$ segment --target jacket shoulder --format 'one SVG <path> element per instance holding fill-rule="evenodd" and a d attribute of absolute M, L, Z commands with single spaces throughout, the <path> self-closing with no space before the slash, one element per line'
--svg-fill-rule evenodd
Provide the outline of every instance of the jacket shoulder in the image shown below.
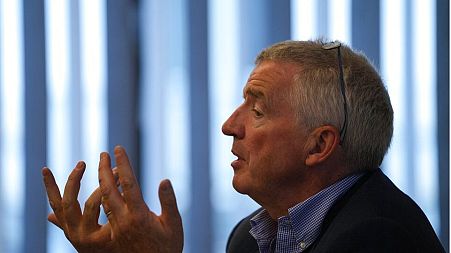
<path fill-rule="evenodd" d="M 444 252 L 443 248 L 426 216 L 414 201 L 395 186 L 379 169 L 366 175 L 358 182 L 339 200 L 334 205 L 326 216 L 321 234 L 316 243 L 312 252 L 329 252 L 320 249 L 339 246 L 344 249 L 351 247 L 365 250 L 356 252 L 374 252 L 367 249 L 379 249 L 383 252 Z"/>

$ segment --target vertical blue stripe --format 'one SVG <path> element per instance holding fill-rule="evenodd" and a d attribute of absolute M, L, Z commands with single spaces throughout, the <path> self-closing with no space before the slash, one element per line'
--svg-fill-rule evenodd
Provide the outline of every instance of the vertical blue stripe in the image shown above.
<path fill-rule="evenodd" d="M 291 35 L 291 0 L 283 0 L 275 1 L 267 0 L 266 4 L 267 6 L 267 15 L 266 20 L 269 21 L 266 27 L 268 31 L 267 39 L 268 41 L 268 45 L 278 42 L 290 39 Z M 254 55 L 253 58 L 254 58 L 258 55 Z"/>
<path fill-rule="evenodd" d="M 190 153 L 191 187 L 191 205 L 189 227 L 186 234 L 191 246 L 188 250 L 192 253 L 208 253 L 212 252 L 212 242 L 213 238 L 212 233 L 211 219 L 210 180 L 210 132 L 209 108 L 208 65 L 208 0 L 192 0 L 187 2 L 188 20 L 188 64 L 190 113 Z"/>
<path fill-rule="evenodd" d="M 138 80 L 138 59 L 137 12 L 137 5 L 135 1 L 131 1 L 112 0 L 106 2 L 107 36 L 107 57 L 108 61 L 107 65 L 108 113 L 108 148 L 111 153 L 115 145 L 120 144 L 126 148 L 130 160 L 139 179 L 139 167 L 138 151 L 139 147 L 138 110 L 137 90 Z"/>
<path fill-rule="evenodd" d="M 260 51 L 274 43 L 290 39 L 291 35 L 291 2 L 288 0 L 275 1 L 267 0 L 247 0 L 240 2 L 240 28 L 240 51 L 242 66 L 245 67 L 252 65 L 256 57 Z"/>
<path fill-rule="evenodd" d="M 46 164 L 46 132 L 47 128 L 46 121 L 46 81 L 45 38 L 44 0 L 38 0 L 36 1 L 23 1 L 24 49 L 24 74 L 25 96 L 25 167 L 26 171 L 25 176 L 25 204 L 23 212 L 25 231 L 23 240 L 24 244 L 23 252 L 38 253 L 46 251 L 46 220 L 47 210 L 46 199 L 43 186 L 41 182 L 41 167 Z"/>
<path fill-rule="evenodd" d="M 328 0 L 317 0 L 316 11 L 317 15 L 316 16 L 316 33 L 319 37 L 323 37 L 329 40 L 334 40 L 337 38 L 328 38 L 329 32 L 329 26 L 328 28 L 329 21 L 328 10 L 329 6 L 328 4 Z"/>
<path fill-rule="evenodd" d="M 81 73 L 80 36 L 80 5 L 79 1 L 69 1 L 68 3 L 69 20 L 68 18 L 69 26 L 69 52 L 67 52 L 69 56 L 69 92 L 71 99 L 69 102 L 70 118 L 71 123 L 68 126 L 70 130 L 70 149 L 71 151 L 69 155 L 71 161 L 76 161 L 81 159 L 82 155 L 82 124 L 81 105 L 82 101 L 81 96 Z"/>
<path fill-rule="evenodd" d="M 380 0 L 368 0 L 366 1 L 352 1 L 352 44 L 354 49 L 362 50 L 369 59 L 373 62 L 374 66 L 378 69 L 380 68 Z"/>
<path fill-rule="evenodd" d="M 440 239 L 446 251 L 449 252 L 449 87 L 450 83 L 449 76 L 449 17 L 449 0 L 436 0 L 436 27 L 437 69 L 437 110 L 438 142 L 439 162 L 438 166 L 439 170 L 439 192 L 440 214 Z"/>

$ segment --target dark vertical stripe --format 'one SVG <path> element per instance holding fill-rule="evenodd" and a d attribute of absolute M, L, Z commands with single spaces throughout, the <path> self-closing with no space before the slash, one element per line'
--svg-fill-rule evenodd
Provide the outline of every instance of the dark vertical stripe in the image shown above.
<path fill-rule="evenodd" d="M 268 26 L 269 20 L 267 20 L 266 11 L 267 7 L 264 3 L 269 2 L 266 0 L 247 0 L 239 2 L 239 10 L 240 20 L 238 29 L 239 31 L 239 53 L 241 69 L 246 69 L 246 66 L 253 65 L 256 55 L 270 43 L 267 38 L 267 34 L 269 31 Z"/>
<path fill-rule="evenodd" d="M 405 70 L 404 74 L 405 78 L 405 85 L 406 89 L 404 90 L 405 98 L 404 105 L 406 117 L 406 126 L 416 126 L 415 121 L 416 117 L 414 108 L 414 96 L 413 61 L 414 50 L 411 43 L 408 41 L 413 41 L 413 34 L 412 29 L 413 21 L 412 12 L 413 10 L 412 1 L 405 1 L 405 20 L 404 35 L 406 42 L 403 47 L 405 52 Z M 415 131 L 416 131 L 415 127 L 406 127 L 402 132 L 405 141 L 405 145 L 407 176 L 407 194 L 413 194 L 416 188 L 415 179 L 415 172 L 417 167 L 415 161 L 416 147 Z"/>
<path fill-rule="evenodd" d="M 69 1 L 69 45 L 70 51 L 68 51 L 70 64 L 69 81 L 69 92 L 71 100 L 68 101 L 70 109 L 70 122 L 69 126 L 70 138 L 70 161 L 76 161 L 80 159 L 82 150 L 81 143 L 82 138 L 81 127 L 82 118 L 81 117 L 81 86 L 80 55 L 80 18 L 79 1 Z"/>
<path fill-rule="evenodd" d="M 369 59 L 373 62 L 374 66 L 378 69 L 380 68 L 380 0 L 372 0 L 362 1 L 354 0 L 352 3 L 352 44 L 353 48 L 363 51 Z"/>
<path fill-rule="evenodd" d="M 108 117 L 108 147 L 111 153 L 115 145 L 120 144 L 126 148 L 131 162 L 135 170 L 136 175 L 139 179 L 139 159 L 138 155 L 139 147 L 138 110 L 138 99 L 138 39 L 137 32 L 138 28 L 137 17 L 137 5 L 136 1 L 108 0 L 106 4 L 107 32 L 107 61 Z"/>
<path fill-rule="evenodd" d="M 289 40 L 291 37 L 291 0 L 280 0 L 276 1 L 268 0 L 266 1 L 267 9 L 267 19 L 269 22 L 267 25 L 268 32 L 267 36 L 268 44 L 273 44 L 280 41 Z M 254 59 L 256 56 L 254 54 Z"/>
<path fill-rule="evenodd" d="M 188 7 L 188 58 L 190 106 L 190 155 L 191 187 L 191 198 L 189 227 L 186 234 L 190 244 L 189 252 L 194 253 L 208 253 L 212 252 L 212 239 L 211 212 L 212 208 L 210 198 L 210 168 L 209 164 L 210 154 L 210 142 L 209 138 L 210 134 L 208 77 L 208 0 L 190 0 L 187 5 Z"/>
<path fill-rule="evenodd" d="M 271 1 L 273 0 L 247 0 L 240 2 L 240 16 L 239 33 L 240 43 L 239 48 L 240 62 L 243 67 L 246 67 L 253 63 L 256 57 L 261 50 L 277 42 L 291 39 L 291 5 L 289 0 Z"/>
<path fill-rule="evenodd" d="M 450 82 L 449 77 L 449 0 L 436 0 L 436 32 L 437 36 L 436 40 L 437 52 L 437 111 L 438 140 L 439 182 L 440 216 L 440 225 L 441 229 L 439 235 L 442 243 L 446 251 L 449 252 L 449 86 Z"/>
<path fill-rule="evenodd" d="M 47 121 L 46 108 L 47 103 L 46 94 L 46 72 L 45 49 L 45 30 L 44 7 L 44 0 L 38 0 L 34 1 L 23 1 L 24 49 L 24 58 L 25 120 L 25 174 L 25 206 L 23 215 L 24 219 L 24 231 L 23 252 L 37 253 L 46 251 L 46 228 L 47 202 L 41 178 L 41 169 L 46 163 L 46 125 Z"/>
<path fill-rule="evenodd" d="M 329 35 L 328 28 L 328 21 L 329 17 L 328 12 L 328 1 L 326 0 L 317 0 L 317 6 L 316 15 L 317 13 L 316 22 L 316 27 L 317 33 L 321 38 L 325 38 L 328 40 L 335 40 L 335 38 L 328 38 L 328 33 Z"/>

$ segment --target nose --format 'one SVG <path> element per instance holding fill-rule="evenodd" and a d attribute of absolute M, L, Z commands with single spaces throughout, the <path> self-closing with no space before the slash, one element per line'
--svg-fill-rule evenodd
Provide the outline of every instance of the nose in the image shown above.
<path fill-rule="evenodd" d="M 235 110 L 223 124 L 222 127 L 222 131 L 224 135 L 232 136 L 236 138 L 241 139 L 244 137 L 244 126 L 242 123 L 242 119 L 240 119 L 240 117 L 239 108 Z"/>

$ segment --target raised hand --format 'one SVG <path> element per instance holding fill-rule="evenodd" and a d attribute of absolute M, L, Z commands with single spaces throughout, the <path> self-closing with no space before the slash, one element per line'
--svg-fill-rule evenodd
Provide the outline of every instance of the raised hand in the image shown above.
<path fill-rule="evenodd" d="M 180 253 L 183 248 L 183 231 L 181 218 L 178 210 L 174 192 L 169 180 L 164 180 L 160 183 L 159 194 L 162 210 L 162 214 L 158 216 L 150 210 L 144 201 L 138 183 L 131 167 L 125 150 L 121 147 L 116 147 L 114 151 L 119 181 L 122 188 L 122 196 L 117 187 L 111 168 L 110 156 L 106 153 L 102 153 L 100 157 L 99 168 L 99 181 L 102 198 L 102 204 L 111 226 L 111 239 L 117 252 L 128 252 L 132 253 L 137 252 Z"/>
<path fill-rule="evenodd" d="M 80 182 L 86 167 L 84 162 L 79 162 L 69 176 L 65 187 L 63 197 L 61 197 L 60 192 L 52 172 L 47 168 L 43 168 L 42 173 L 44 182 L 49 200 L 50 205 L 54 212 L 48 215 L 48 220 L 63 230 L 66 236 L 78 252 L 86 253 L 103 252 L 119 252 L 114 250 L 114 245 L 111 239 L 111 229 L 110 224 L 100 225 L 98 222 L 102 194 L 99 187 L 92 193 L 86 202 L 82 213 L 79 203 L 77 199 L 80 187 Z"/>

